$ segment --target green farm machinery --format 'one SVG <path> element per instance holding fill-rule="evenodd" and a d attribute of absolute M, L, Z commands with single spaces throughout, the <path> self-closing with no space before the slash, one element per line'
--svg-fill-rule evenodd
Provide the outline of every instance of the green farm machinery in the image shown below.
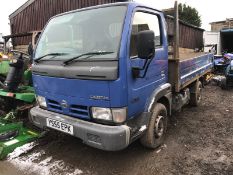
<path fill-rule="evenodd" d="M 10 60 L 8 59 L 6 59 L 0 58 L 0 81 L 3 82 L 4 82 L 5 79 L 9 70 L 9 64 Z"/>
<path fill-rule="evenodd" d="M 36 128 L 30 129 L 32 126 L 30 123 L 28 116 L 29 115 L 29 111 L 35 103 L 35 97 L 34 90 L 32 86 L 32 82 L 31 71 L 29 67 L 30 63 L 30 58 L 28 54 L 18 51 L 12 51 L 19 56 L 14 56 L 15 58 L 8 62 L 9 67 L 4 71 L 8 72 L 4 81 L 0 81 L 0 160 L 3 159 L 16 148 L 37 139 L 42 135 Z M 3 74 L 5 72 L 1 69 Z M 5 69 L 7 66 L 5 64 Z"/>

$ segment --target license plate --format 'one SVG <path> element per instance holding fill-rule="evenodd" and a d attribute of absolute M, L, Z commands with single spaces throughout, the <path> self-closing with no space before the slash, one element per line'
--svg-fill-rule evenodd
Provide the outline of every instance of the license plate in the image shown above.
<path fill-rule="evenodd" d="M 49 127 L 63 132 L 73 135 L 73 126 L 69 124 L 58 121 L 53 119 L 47 118 L 46 120 L 48 128 Z"/>

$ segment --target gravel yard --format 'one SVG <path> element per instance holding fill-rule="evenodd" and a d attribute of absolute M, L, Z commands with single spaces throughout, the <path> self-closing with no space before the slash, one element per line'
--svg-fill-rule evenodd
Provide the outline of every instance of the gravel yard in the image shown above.
<path fill-rule="evenodd" d="M 57 175 L 76 175 L 81 174 L 86 175 L 107 175 L 116 174 L 139 175 L 143 174 L 170 175 L 190 174 L 197 175 L 229 175 L 233 174 L 233 90 L 229 91 L 225 91 L 211 83 L 203 89 L 203 97 L 201 106 L 197 108 L 187 106 L 180 112 L 173 115 L 170 124 L 167 138 L 162 146 L 156 150 L 149 150 L 142 147 L 139 142 L 132 143 L 126 150 L 118 152 L 107 152 L 89 147 L 83 144 L 79 139 L 53 131 L 37 142 L 26 145 L 16 150 L 4 161 L 0 161 L 0 174 L 3 175 L 44 175 L 48 174 Z"/>

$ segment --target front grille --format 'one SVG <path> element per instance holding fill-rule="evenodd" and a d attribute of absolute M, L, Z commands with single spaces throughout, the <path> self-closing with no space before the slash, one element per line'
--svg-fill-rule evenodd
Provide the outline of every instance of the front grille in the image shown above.
<path fill-rule="evenodd" d="M 48 106 L 53 109 L 62 111 L 62 108 L 59 102 L 52 100 L 49 99 L 48 102 Z"/>
<path fill-rule="evenodd" d="M 68 108 L 65 108 L 63 109 L 60 103 L 54 100 L 48 99 L 47 102 L 48 102 L 47 104 L 49 108 L 50 109 L 54 111 L 62 113 L 67 113 L 68 111 L 70 116 L 71 116 L 83 118 L 87 118 L 89 115 L 89 108 L 87 106 L 77 105 L 73 105 L 75 104 L 68 105 Z"/>
<path fill-rule="evenodd" d="M 70 113 L 73 115 L 81 117 L 87 117 L 89 113 L 88 107 L 87 106 L 75 105 L 71 105 L 70 108 Z"/>

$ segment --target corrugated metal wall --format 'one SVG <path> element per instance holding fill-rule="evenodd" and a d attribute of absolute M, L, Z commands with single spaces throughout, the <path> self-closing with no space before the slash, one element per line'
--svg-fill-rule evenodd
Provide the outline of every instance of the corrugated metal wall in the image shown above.
<path fill-rule="evenodd" d="M 23 33 L 33 31 L 42 30 L 44 26 L 51 17 L 57 14 L 72 10 L 95 5 L 103 4 L 116 2 L 118 0 L 36 0 L 33 2 L 22 11 L 16 15 L 11 18 L 10 17 L 11 33 L 14 34 Z M 22 37 L 20 38 L 15 38 L 13 42 L 13 45 L 26 45 L 31 41 L 31 37 Z"/>

